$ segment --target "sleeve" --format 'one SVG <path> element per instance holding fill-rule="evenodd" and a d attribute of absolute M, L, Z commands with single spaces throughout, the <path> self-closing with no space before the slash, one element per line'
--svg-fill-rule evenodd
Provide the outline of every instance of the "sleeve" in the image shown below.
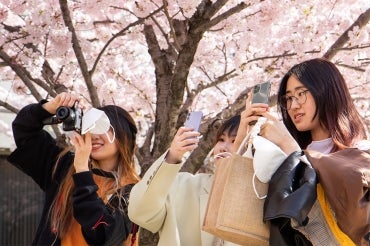
<path fill-rule="evenodd" d="M 74 217 L 82 227 L 82 232 L 86 241 L 87 241 L 89 245 L 120 245 L 127 238 L 131 231 L 133 225 L 128 217 L 127 212 L 118 210 L 118 200 L 117 196 L 112 197 L 113 201 L 110 200 L 110 205 L 106 205 L 97 193 L 98 188 L 93 179 L 92 171 L 83 172 L 74 174 L 73 177 L 75 188 L 73 195 L 73 213 Z M 127 204 L 129 189 L 122 199 L 123 204 Z"/>
<path fill-rule="evenodd" d="M 51 181 L 51 176 L 54 165 L 61 150 L 56 144 L 56 142 L 49 133 L 43 130 L 43 120 L 51 116 L 51 114 L 41 107 L 42 103 L 31 104 L 23 108 L 17 115 L 12 124 L 12 128 L 15 141 L 17 147 L 8 158 L 8 161 L 25 173 L 33 178 L 36 183 L 44 190 L 45 190 Z"/>
<path fill-rule="evenodd" d="M 288 218 L 295 219 L 299 225 L 303 225 L 307 218 L 307 216 L 313 205 L 317 197 L 316 190 L 317 178 L 314 169 L 300 160 L 302 153 L 297 151 L 288 156 L 286 159 L 273 175 L 269 183 L 268 194 L 264 204 L 264 222 L 276 218 Z"/>
<path fill-rule="evenodd" d="M 270 221 L 270 244 L 275 245 L 312 245 L 301 232 L 292 228 L 291 223 L 292 218 L 300 225 L 305 225 L 308 221 L 308 214 L 312 207 L 316 199 L 316 187 L 317 179 L 315 171 L 312 167 L 301 161 L 302 152 L 294 152 L 286 158 L 286 159 L 273 175 L 269 184 L 268 193 L 264 204 L 263 221 Z"/>
<path fill-rule="evenodd" d="M 344 234 L 349 236 L 356 245 L 362 245 L 362 241 L 367 241 L 363 245 L 368 245 L 370 241 L 370 157 L 369 153 L 355 148 L 348 148 L 329 154 L 324 154 L 312 151 L 306 151 L 307 156 L 318 175 L 319 181 L 323 188 L 327 200 L 335 216 L 337 224 Z"/>
<path fill-rule="evenodd" d="M 128 207 L 128 215 L 133 222 L 144 228 L 153 232 L 159 231 L 163 224 L 167 214 L 167 208 L 172 205 L 167 204 L 171 202 L 168 197 L 172 183 L 173 184 L 182 165 L 180 164 L 169 164 L 164 161 L 167 151 L 149 168 L 142 179 L 133 187 L 130 195 L 130 199 Z"/>

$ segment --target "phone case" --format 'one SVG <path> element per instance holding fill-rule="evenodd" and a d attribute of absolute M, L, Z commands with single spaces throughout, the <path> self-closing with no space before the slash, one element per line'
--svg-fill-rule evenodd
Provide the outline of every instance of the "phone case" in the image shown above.
<path fill-rule="evenodd" d="M 194 131 L 199 131 L 199 129 L 203 115 L 204 114 L 200 111 L 193 111 L 188 113 L 186 120 L 184 124 L 185 127 L 190 127 L 194 129 Z"/>
<path fill-rule="evenodd" d="M 267 82 L 261 83 L 254 86 L 253 92 L 252 103 L 264 103 L 268 104 L 269 100 L 270 91 L 271 87 L 271 84 L 268 80 Z"/>

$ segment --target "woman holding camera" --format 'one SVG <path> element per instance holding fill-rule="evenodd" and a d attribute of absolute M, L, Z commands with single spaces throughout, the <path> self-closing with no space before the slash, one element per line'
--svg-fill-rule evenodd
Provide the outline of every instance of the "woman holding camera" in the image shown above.
<path fill-rule="evenodd" d="M 99 108 L 107 115 L 110 121 L 111 127 L 107 134 L 97 135 L 88 132 L 82 136 L 74 130 L 71 139 L 73 148 L 63 149 L 59 147 L 49 133 L 43 130 L 43 121 L 54 115 L 59 107 L 63 106 L 71 108 L 78 99 L 74 94 L 62 93 L 49 101 L 44 100 L 39 103 L 26 106 L 17 114 L 12 126 L 17 149 L 9 156 L 8 161 L 33 178 L 33 179 L 45 193 L 45 201 L 41 219 L 32 245 L 121 245 L 126 240 L 128 242 L 135 226 L 129 219 L 127 215 L 127 205 L 129 193 L 132 187 L 139 179 L 134 167 L 134 156 L 137 128 L 129 113 L 119 107 L 110 105 Z"/>

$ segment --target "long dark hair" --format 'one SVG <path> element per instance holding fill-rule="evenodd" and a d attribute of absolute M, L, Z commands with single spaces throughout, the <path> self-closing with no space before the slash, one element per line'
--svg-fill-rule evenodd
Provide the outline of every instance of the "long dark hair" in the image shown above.
<path fill-rule="evenodd" d="M 112 172 L 114 179 L 111 178 L 112 188 L 106 191 L 106 193 L 101 196 L 106 197 L 112 194 L 116 194 L 118 198 L 124 197 L 123 196 L 124 189 L 121 188 L 128 184 L 138 183 L 139 177 L 135 169 L 134 160 L 136 141 L 137 128 L 133 119 L 127 111 L 115 105 L 108 105 L 98 108 L 106 113 L 115 132 L 115 140 L 118 150 L 118 158 L 116 167 Z M 55 197 L 49 212 L 51 217 L 51 229 L 61 238 L 66 235 L 70 229 L 73 216 L 72 199 L 72 195 L 74 186 L 72 176 L 75 171 L 73 165 L 71 165 L 66 176 L 62 181 L 57 194 Z M 60 154 L 56 166 L 55 164 L 54 172 L 56 169 L 62 156 L 65 155 L 70 148 L 68 148 Z M 122 202 L 121 204 L 122 199 L 118 199 L 119 202 L 118 207 L 111 207 L 114 209 L 124 210 Z"/>
<path fill-rule="evenodd" d="M 291 76 L 295 76 L 310 92 L 314 99 L 316 106 L 316 110 L 312 120 L 317 116 L 321 125 L 327 129 L 335 144 L 335 149 L 341 149 L 353 146 L 354 142 L 366 138 L 366 132 L 358 112 L 353 102 L 344 78 L 336 66 L 331 62 L 325 59 L 317 58 L 302 62 L 294 66 L 286 73 L 281 82 L 278 92 L 278 108 L 282 114 L 283 122 L 303 150 L 312 142 L 311 131 L 298 131 L 289 116 L 282 99 L 286 92 L 287 82 Z"/>

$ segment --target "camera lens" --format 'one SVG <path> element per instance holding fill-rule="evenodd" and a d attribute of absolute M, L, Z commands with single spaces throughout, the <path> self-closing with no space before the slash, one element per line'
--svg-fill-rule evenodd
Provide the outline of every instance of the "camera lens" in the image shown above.
<path fill-rule="evenodd" d="M 67 107 L 59 107 L 56 112 L 56 117 L 57 119 L 62 121 L 69 117 L 71 109 Z"/>
<path fill-rule="evenodd" d="M 254 88 L 254 93 L 258 93 L 260 90 L 261 85 L 256 85 Z"/>

